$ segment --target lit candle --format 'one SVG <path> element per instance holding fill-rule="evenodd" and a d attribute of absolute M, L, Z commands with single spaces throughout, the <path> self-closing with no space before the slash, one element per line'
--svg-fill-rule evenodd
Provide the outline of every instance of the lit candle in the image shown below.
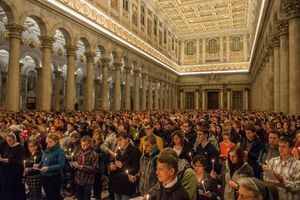
<path fill-rule="evenodd" d="M 237 145 L 240 146 L 240 142 L 238 142 Z"/>
<path fill-rule="evenodd" d="M 149 200 L 149 194 L 146 195 L 146 200 Z"/>
<path fill-rule="evenodd" d="M 34 156 L 34 164 L 36 164 L 36 156 Z"/>
<path fill-rule="evenodd" d="M 214 164 L 215 160 L 213 158 L 212 160 L 212 171 L 214 171 Z"/>
<path fill-rule="evenodd" d="M 23 161 L 24 169 L 26 168 L 26 160 Z"/>
<path fill-rule="evenodd" d="M 206 188 L 205 187 L 204 180 L 201 181 L 204 191 L 205 194 L 206 192 Z"/>
<path fill-rule="evenodd" d="M 73 162 L 74 158 L 73 160 L 74 156 L 74 153 L 72 151 L 71 156 L 71 162 Z"/>
<path fill-rule="evenodd" d="M 68 150 L 68 154 L 70 157 L 71 152 L 71 148 L 69 148 Z"/>
<path fill-rule="evenodd" d="M 117 153 L 113 154 L 115 155 L 114 160 L 115 162 L 116 160 Z"/>
<path fill-rule="evenodd" d="M 130 171 L 126 170 L 126 173 L 129 177 L 129 172 Z"/>
<path fill-rule="evenodd" d="M 193 159 L 192 158 L 192 153 L 190 152 L 189 151 L 189 155 L 191 159 L 191 163 Z"/>

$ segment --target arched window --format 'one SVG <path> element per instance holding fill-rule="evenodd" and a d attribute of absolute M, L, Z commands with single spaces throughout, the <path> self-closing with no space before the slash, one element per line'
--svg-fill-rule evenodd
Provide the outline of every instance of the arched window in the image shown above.
<path fill-rule="evenodd" d="M 241 51 L 241 45 L 240 38 L 238 37 L 234 37 L 232 40 L 232 51 Z"/>
<path fill-rule="evenodd" d="M 217 52 L 218 50 L 217 45 L 217 41 L 215 39 L 211 39 L 210 41 L 209 39 L 209 53 L 212 54 L 218 53 Z"/>
<path fill-rule="evenodd" d="M 194 43 L 191 41 L 187 43 L 187 55 L 193 55 L 194 53 Z"/>
<path fill-rule="evenodd" d="M 123 0 L 123 9 L 127 11 L 129 11 L 129 4 L 128 0 Z"/>

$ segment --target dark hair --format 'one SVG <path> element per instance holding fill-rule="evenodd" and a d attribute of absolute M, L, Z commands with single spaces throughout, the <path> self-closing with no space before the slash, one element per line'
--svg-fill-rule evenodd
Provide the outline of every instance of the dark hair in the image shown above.
<path fill-rule="evenodd" d="M 233 164 L 230 158 L 229 153 L 231 152 L 235 152 L 238 158 L 238 162 L 237 164 L 238 168 L 242 166 L 244 163 L 244 154 L 243 149 L 238 145 L 234 145 L 236 146 L 231 147 L 228 153 L 228 158 L 229 164 L 233 165 Z"/>
<path fill-rule="evenodd" d="M 126 132 L 120 132 L 117 134 L 117 138 L 122 137 L 126 139 L 126 138 L 130 138 L 130 134 Z"/>
<path fill-rule="evenodd" d="M 176 152 L 173 148 L 167 147 L 165 148 L 160 152 L 163 153 L 169 154 L 176 158 L 176 160 L 179 160 L 179 158 Z"/>
<path fill-rule="evenodd" d="M 176 175 L 178 171 L 178 161 L 172 154 L 166 153 L 160 153 L 158 157 L 158 161 L 159 163 L 163 163 L 167 165 L 169 168 L 173 168 L 175 171 L 174 175 Z"/>
<path fill-rule="evenodd" d="M 38 140 L 34 139 L 29 139 L 28 142 L 28 144 L 32 144 L 37 147 L 37 150 L 35 151 L 40 152 L 42 151 L 42 148 Z"/>
<path fill-rule="evenodd" d="M 63 128 L 59 126 L 55 128 L 55 131 L 63 132 Z"/>
<path fill-rule="evenodd" d="M 207 164 L 207 158 L 201 155 L 196 155 L 193 159 L 193 163 L 194 165 L 198 162 L 205 168 Z"/>
<path fill-rule="evenodd" d="M 288 143 L 289 144 L 289 148 L 293 148 L 294 146 L 294 141 L 289 137 L 284 136 L 280 137 L 279 143 Z"/>
<path fill-rule="evenodd" d="M 279 131 L 275 129 L 272 129 L 272 132 L 271 130 L 270 134 L 274 134 L 278 136 L 279 139 L 281 135 Z"/>
<path fill-rule="evenodd" d="M 152 128 L 153 128 L 153 123 L 149 121 L 145 123 L 144 127 L 149 126 Z"/>
<path fill-rule="evenodd" d="M 148 141 L 151 143 L 149 144 L 156 145 L 157 144 L 156 139 L 157 138 L 153 135 L 147 135 L 149 136 L 145 136 L 144 141 Z"/>
<path fill-rule="evenodd" d="M 175 131 L 171 134 L 172 142 L 174 138 L 174 136 L 178 136 L 181 140 L 181 143 L 184 143 L 184 136 L 182 131 L 181 130 L 177 130 Z"/>
<path fill-rule="evenodd" d="M 254 133 L 256 133 L 256 129 L 255 126 L 251 125 L 250 125 L 246 127 L 245 130 L 250 131 Z"/>
<path fill-rule="evenodd" d="M 86 142 L 90 144 L 92 143 L 92 138 L 90 136 L 86 135 L 81 138 L 81 142 Z"/>
<path fill-rule="evenodd" d="M 197 132 L 201 132 L 208 136 L 209 134 L 209 130 L 205 127 L 201 127 L 197 129 Z"/>

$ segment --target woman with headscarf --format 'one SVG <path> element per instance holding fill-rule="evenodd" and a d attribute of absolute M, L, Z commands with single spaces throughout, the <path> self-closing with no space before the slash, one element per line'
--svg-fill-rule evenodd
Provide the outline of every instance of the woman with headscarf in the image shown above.
<path fill-rule="evenodd" d="M 17 140 L 17 136 L 13 133 L 9 133 L 6 137 L 6 141 L 9 147 L 3 153 L 0 157 L 0 199 L 7 200 L 26 200 L 25 193 L 25 188 L 23 182 L 22 184 L 22 180 L 24 169 L 24 164 L 25 152 L 23 147 Z"/>

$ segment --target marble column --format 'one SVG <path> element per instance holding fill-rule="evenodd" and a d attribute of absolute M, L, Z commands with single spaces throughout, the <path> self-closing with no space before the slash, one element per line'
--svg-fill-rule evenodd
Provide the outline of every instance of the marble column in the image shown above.
<path fill-rule="evenodd" d="M 171 84 L 168 84 L 168 109 L 172 109 L 172 93 Z"/>
<path fill-rule="evenodd" d="M 75 100 L 75 77 L 74 75 L 75 71 L 75 67 L 76 53 L 77 47 L 73 45 L 68 45 L 67 47 L 66 45 L 67 57 L 67 64 L 66 91 L 65 98 L 66 100 L 65 105 L 65 109 L 68 110 L 74 110 Z"/>
<path fill-rule="evenodd" d="M 86 81 L 85 96 L 85 110 L 88 111 L 92 111 L 94 108 L 94 102 L 95 104 L 94 97 L 94 59 L 96 54 L 93 52 L 86 52 L 85 55 L 86 55 L 87 69 Z"/>
<path fill-rule="evenodd" d="M 202 89 L 202 110 L 206 110 L 206 93 L 205 89 Z"/>
<path fill-rule="evenodd" d="M 276 33 L 272 39 L 272 43 L 274 50 L 274 86 L 274 111 L 276 112 L 280 112 L 280 101 L 281 103 L 280 96 L 281 96 L 280 93 L 280 46 L 279 35 L 277 34 Z"/>
<path fill-rule="evenodd" d="M 183 110 L 184 108 L 184 91 L 182 90 L 180 90 L 180 110 Z"/>
<path fill-rule="evenodd" d="M 109 110 L 109 88 L 108 79 L 109 73 L 108 75 L 109 65 L 110 59 L 108 58 L 101 58 L 102 66 L 102 110 L 106 111 Z"/>
<path fill-rule="evenodd" d="M 149 85 L 148 92 L 148 110 L 153 110 L 153 81 L 152 77 L 148 76 Z"/>
<path fill-rule="evenodd" d="M 156 78 L 154 81 L 154 88 L 155 86 L 154 95 L 154 110 L 158 110 L 159 108 L 159 90 L 158 81 Z"/>
<path fill-rule="evenodd" d="M 147 87 L 146 89 L 147 85 L 147 81 L 146 83 L 147 79 L 147 74 L 143 73 L 142 74 L 142 111 L 145 111 L 146 110 L 147 100 L 146 102 L 147 92 Z"/>
<path fill-rule="evenodd" d="M 290 99 L 289 103 L 290 105 L 289 113 L 299 115 L 300 113 L 300 105 L 299 107 L 300 99 L 300 86 L 299 82 L 300 72 L 299 66 L 300 68 L 300 62 L 299 58 L 300 52 L 300 4 L 299 0 L 289 0 L 285 3 L 284 8 L 285 12 L 286 10 L 286 16 L 288 20 L 289 34 L 289 75 L 290 78 L 289 82 L 290 92 Z"/>
<path fill-rule="evenodd" d="M 134 109 L 135 111 L 139 111 L 140 109 L 139 100 L 140 96 L 139 95 L 140 91 L 140 87 L 139 83 L 140 77 L 139 78 L 140 74 L 140 70 L 136 70 L 138 69 L 134 70 Z"/>
<path fill-rule="evenodd" d="M 245 93 L 243 95 L 244 99 L 243 97 L 244 101 L 244 107 L 243 105 L 244 109 L 245 110 L 249 110 L 249 89 L 247 88 L 245 88 L 243 92 Z"/>
<path fill-rule="evenodd" d="M 97 110 L 99 109 L 99 98 L 100 88 L 100 84 L 99 79 L 95 79 L 97 80 L 94 80 L 94 86 L 95 90 L 94 88 L 95 94 L 95 98 L 94 96 L 95 101 L 94 105 L 94 109 L 98 109 Z"/>
<path fill-rule="evenodd" d="M 125 79 L 125 110 L 129 111 L 131 109 L 130 100 L 131 102 L 130 97 L 130 91 L 131 85 L 130 87 L 131 81 L 131 68 L 127 66 L 125 68 L 125 74 L 126 72 Z"/>
<path fill-rule="evenodd" d="M 289 113 L 289 100 L 290 96 L 289 89 L 289 62 L 289 41 L 288 28 L 289 30 L 288 23 L 285 21 L 281 21 L 278 26 L 280 33 L 280 85 L 281 99 L 280 97 L 281 103 L 281 111 L 286 114 Z"/>
<path fill-rule="evenodd" d="M 41 92 L 42 78 L 41 76 L 42 72 L 42 68 L 38 66 L 39 67 L 34 68 L 36 69 L 37 77 L 36 94 L 36 109 L 39 110 L 41 109 Z"/>
<path fill-rule="evenodd" d="M 42 54 L 42 71 L 41 76 L 42 80 L 41 85 L 41 94 L 40 99 L 41 101 L 40 106 L 40 110 L 47 111 L 51 110 L 51 93 L 52 89 L 51 76 L 51 64 L 52 60 L 51 59 L 52 49 L 52 45 L 55 39 L 53 37 L 47 36 L 41 36 L 40 38 L 41 42 Z"/>
<path fill-rule="evenodd" d="M 269 79 L 268 80 L 268 94 L 269 94 L 268 109 L 270 111 L 274 111 L 274 53 L 273 49 L 270 49 L 269 58 L 268 75 Z"/>
<path fill-rule="evenodd" d="M 56 110 L 60 110 L 61 108 L 60 102 L 61 98 L 60 91 L 61 91 L 62 81 L 62 71 L 55 71 L 54 74 L 55 74 L 54 91 L 54 109 Z"/>
<path fill-rule="evenodd" d="M 114 109 L 115 111 L 119 111 L 121 108 L 121 69 L 122 63 L 120 62 L 116 62 L 114 63 L 115 71 L 115 77 L 114 94 Z"/>
<path fill-rule="evenodd" d="M 7 31 L 8 29 L 9 43 L 9 53 L 8 70 L 8 74 L 7 95 L 7 110 L 10 111 L 18 112 L 20 109 L 20 62 L 19 64 L 20 58 L 20 48 L 22 33 L 24 29 L 23 27 L 15 23 L 11 23 L 13 24 L 7 24 L 6 27 Z"/>
<path fill-rule="evenodd" d="M 231 108 L 231 90 L 229 89 L 227 89 L 227 109 L 230 110 Z"/>
<path fill-rule="evenodd" d="M 164 109 L 164 83 L 161 79 L 160 84 L 160 106 L 159 107 L 161 110 Z"/>
<path fill-rule="evenodd" d="M 202 38 L 202 64 L 206 63 L 206 38 Z"/>
<path fill-rule="evenodd" d="M 221 89 L 220 92 L 220 109 L 224 109 L 224 98 L 223 89 Z"/>
<path fill-rule="evenodd" d="M 195 91 L 195 104 L 194 105 L 196 110 L 200 109 L 199 108 L 199 91 L 197 88 Z"/>

